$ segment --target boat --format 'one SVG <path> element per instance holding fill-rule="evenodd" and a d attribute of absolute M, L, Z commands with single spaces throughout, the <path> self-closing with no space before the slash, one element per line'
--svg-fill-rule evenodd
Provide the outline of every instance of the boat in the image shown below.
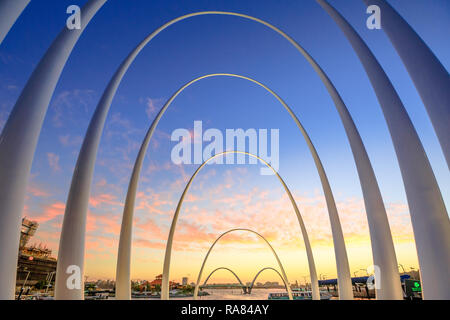
<path fill-rule="evenodd" d="M 293 291 L 292 289 L 292 295 L 294 300 L 312 300 L 312 292 L 310 291 L 303 291 L 294 289 Z M 287 292 L 278 292 L 276 293 L 269 293 L 268 298 L 268 300 L 289 300 L 289 296 Z M 326 291 L 320 291 L 320 299 L 323 300 L 330 300 L 332 296 L 331 294 L 330 294 Z"/>
<path fill-rule="evenodd" d="M 49 295 L 49 294 L 36 293 L 36 294 L 29 296 L 25 297 L 24 300 L 54 300 L 54 297 Z"/>
<path fill-rule="evenodd" d="M 93 295 L 85 295 L 85 300 L 107 300 L 109 298 L 109 294 L 107 293 L 97 293 Z"/>

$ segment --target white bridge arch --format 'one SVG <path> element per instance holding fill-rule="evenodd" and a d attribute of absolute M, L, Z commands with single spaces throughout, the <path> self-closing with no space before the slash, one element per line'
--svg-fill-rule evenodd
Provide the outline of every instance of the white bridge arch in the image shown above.
<path fill-rule="evenodd" d="M 384 206 L 376 179 L 366 151 L 355 125 L 343 101 L 326 74 L 314 60 L 298 43 L 276 27 L 260 19 L 238 13 L 214 11 L 206 11 L 189 14 L 175 19 L 159 28 L 138 45 L 123 62 L 110 82 L 97 108 L 86 135 L 77 163 L 67 203 L 60 243 L 56 297 L 66 299 L 80 299 L 84 296 L 82 290 L 65 290 L 64 267 L 74 263 L 84 269 L 84 249 L 87 206 L 97 150 L 107 113 L 112 100 L 125 72 L 145 45 L 160 32 L 172 24 L 191 17 L 210 14 L 237 16 L 263 24 L 287 39 L 309 62 L 322 80 L 334 102 L 346 131 L 358 171 L 364 198 L 369 225 L 374 263 L 382 269 L 381 289 L 377 291 L 377 298 L 388 299 L 398 299 L 398 273 L 395 253 Z M 20 220 L 30 170 L 43 120 L 59 77 L 72 50 L 88 23 L 107 0 L 89 0 L 83 8 L 81 29 L 68 31 L 65 27 L 54 41 L 32 74 L 15 105 L 0 136 L 0 230 L 0 283 L 0 299 L 12 299 L 14 295 L 15 272 L 20 231 Z M 420 265 L 425 299 L 448 297 L 449 280 L 442 282 L 442 278 L 449 279 L 450 249 L 450 221 L 436 180 L 420 140 L 392 85 L 371 52 L 351 27 L 340 21 L 339 16 L 332 14 L 349 39 L 365 68 L 379 99 L 396 151 L 408 199 Z M 385 16 L 387 32 L 408 68 L 429 112 L 448 162 L 448 143 L 444 140 L 448 134 L 445 125 L 448 110 L 432 103 L 432 97 L 448 105 L 445 83 L 440 83 L 437 76 L 424 85 L 418 82 L 428 66 L 438 66 L 439 62 L 430 58 L 430 51 L 410 29 L 403 28 L 394 35 L 392 26 L 396 25 L 399 15 L 383 0 L 376 0 L 390 14 Z M 427 53 L 422 64 L 417 62 L 421 55 L 416 53 L 409 61 L 405 55 L 406 42 Z M 15 20 L 22 8 L 10 7 L 5 13 Z M 441 88 L 440 94 L 432 95 L 425 91 L 428 87 Z M 440 74 L 448 81 L 448 76 L 442 66 Z M 11 27 L 13 19 L 2 28 L 6 30 Z M 399 24 L 409 27 L 402 19 Z M 21 0 L 21 5 L 26 6 L 27 1 Z"/>
<path fill-rule="evenodd" d="M 278 173 L 272 166 L 263 159 L 248 152 L 238 151 L 224 151 L 213 156 L 203 162 L 192 175 L 185 187 L 177 205 L 172 221 L 166 246 L 163 268 L 161 290 L 161 299 L 165 300 L 169 299 L 169 280 L 171 260 L 173 240 L 178 219 L 184 199 L 192 183 L 197 175 L 206 164 L 215 158 L 230 154 L 243 154 L 257 159 L 260 161 L 274 172 L 289 198 L 298 220 L 304 242 L 308 263 L 311 281 L 312 296 L 313 300 L 320 300 L 320 294 L 315 264 L 311 246 L 307 231 L 304 222 L 293 195 L 284 181 Z M 265 240 L 271 248 L 282 270 L 281 264 L 275 252 L 268 242 Z M 253 232 L 255 231 L 247 230 Z"/>
<path fill-rule="evenodd" d="M 133 170 L 130 180 L 124 206 L 119 245 L 117 262 L 116 281 L 116 295 L 118 299 L 130 299 L 131 295 L 130 284 L 131 245 L 132 241 L 132 227 L 134 212 L 134 207 L 140 174 L 149 143 L 160 120 L 175 99 L 188 87 L 203 79 L 214 77 L 230 77 L 243 79 L 256 84 L 264 89 L 277 99 L 290 115 L 301 132 L 308 146 L 310 152 L 314 160 L 319 175 L 321 179 L 323 189 L 329 210 L 329 217 L 332 227 L 332 231 L 334 248 L 340 248 L 335 251 L 339 288 L 339 297 L 342 299 L 352 299 L 353 297 L 350 272 L 343 234 L 333 194 L 327 177 L 319 156 L 307 132 L 293 111 L 284 101 L 281 97 L 268 87 L 252 78 L 235 74 L 218 73 L 202 76 L 192 80 L 177 90 L 161 109 L 150 126 L 140 148 Z"/>
<path fill-rule="evenodd" d="M 82 250 L 78 244 L 84 242 L 86 217 L 90 190 L 97 151 L 107 115 L 114 96 L 123 77 L 139 53 L 151 40 L 168 27 L 182 20 L 201 15 L 226 15 L 239 17 L 257 22 L 275 31 L 292 44 L 310 64 L 319 76 L 333 100 L 341 118 L 351 146 L 360 179 L 372 239 L 377 239 L 372 244 L 372 251 L 381 254 L 374 254 L 374 264 L 378 265 L 383 271 L 384 276 L 382 280 L 389 281 L 395 284 L 399 276 L 393 244 L 385 209 L 376 179 L 366 151 L 361 138 L 351 117 L 342 99 L 334 86 L 326 74 L 304 48 L 299 45 L 296 41 L 278 28 L 263 20 L 247 15 L 233 12 L 211 11 L 206 11 L 188 14 L 172 20 L 157 29 L 148 36 L 130 53 L 117 70 L 104 92 L 89 125 L 78 159 L 67 201 L 63 224 L 62 234 L 70 234 L 65 238 L 61 236 L 58 270 L 65 270 L 66 266 L 74 264 L 83 265 L 85 257 L 81 254 Z M 80 299 L 83 294 L 80 290 L 67 290 L 65 283 L 66 274 L 57 271 L 56 298 L 66 299 L 71 298 Z M 339 265 L 340 274 L 347 274 L 348 280 L 341 284 L 341 298 L 350 300 L 353 296 L 353 292 L 348 284 L 350 280 L 349 266 Z M 401 299 L 395 291 L 390 290 L 392 286 L 381 286 L 377 296 L 382 299 Z M 335 252 L 340 251 L 336 256 L 343 256 L 344 246 L 335 246 Z M 328 205 L 330 217 L 338 217 L 337 211 Z M 330 224 L 334 230 L 333 237 L 338 234 L 337 225 L 334 221 Z M 75 230 L 71 227 L 75 224 L 81 227 Z M 327 204 L 332 203 L 331 199 L 327 199 Z M 321 175 L 322 184 L 326 183 Z"/>
<path fill-rule="evenodd" d="M 268 246 L 276 259 L 278 264 L 281 271 L 281 275 L 276 269 L 270 268 L 277 272 L 280 276 L 285 284 L 288 295 L 290 300 L 293 300 L 292 292 L 289 283 L 288 279 L 283 266 L 280 259 L 275 250 L 268 240 L 261 234 L 253 230 L 245 228 L 235 228 L 227 231 L 221 234 L 212 244 L 207 252 L 203 261 L 198 275 L 197 280 L 194 291 L 194 300 L 198 299 L 198 293 L 201 279 L 205 265 L 212 250 L 219 240 L 226 235 L 232 232 L 240 231 L 244 231 L 252 233 L 256 235 L 264 241 Z M 204 285 L 212 274 L 221 268 L 217 268 L 212 272 L 210 274 L 205 281 Z M 233 273 L 238 280 L 243 285 L 241 281 L 235 273 L 229 269 L 225 268 L 226 269 Z M 257 273 L 256 278 L 264 269 Z M 253 286 L 253 280 L 251 288 Z M 161 296 L 164 294 L 161 292 Z"/>

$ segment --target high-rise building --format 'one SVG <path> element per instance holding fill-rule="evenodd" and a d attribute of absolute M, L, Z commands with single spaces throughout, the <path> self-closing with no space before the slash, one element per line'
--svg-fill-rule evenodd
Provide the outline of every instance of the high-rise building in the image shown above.
<path fill-rule="evenodd" d="M 54 281 L 54 277 L 56 270 L 57 261 L 52 255 L 52 250 L 40 244 L 29 244 L 30 239 L 33 237 L 39 225 L 36 221 L 31 221 L 23 217 L 22 224 L 20 242 L 20 246 L 18 254 L 18 262 L 16 280 L 16 286 L 20 287 L 24 285 L 32 286 L 41 281 L 51 282 Z"/>

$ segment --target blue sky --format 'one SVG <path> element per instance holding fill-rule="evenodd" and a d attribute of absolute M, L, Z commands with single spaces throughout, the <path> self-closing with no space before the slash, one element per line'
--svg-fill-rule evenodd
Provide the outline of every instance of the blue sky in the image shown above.
<path fill-rule="evenodd" d="M 63 72 L 50 105 L 34 159 L 30 184 L 36 191 L 30 191 L 27 201 L 27 214 L 38 217 L 52 204 L 65 202 L 75 161 L 91 116 L 102 93 L 119 64 L 144 37 L 164 23 L 186 13 L 209 10 L 231 11 L 248 14 L 270 22 L 291 36 L 311 54 L 330 77 L 350 111 L 365 143 L 386 203 L 406 204 L 406 199 L 394 151 L 382 113 L 364 70 L 346 39 L 328 15 L 313 1 L 181 1 L 109 0 L 93 19 L 78 42 Z M 267 85 L 281 96 L 296 113 L 310 135 L 321 157 L 337 200 L 344 202 L 362 197 L 353 157 L 337 112 L 323 84 L 305 59 L 286 41 L 274 32 L 254 22 L 235 17 L 203 16 L 182 21 L 163 32 L 144 49 L 124 78 L 111 107 L 98 156 L 92 191 L 93 197 L 108 194 L 114 196 L 114 201 L 123 202 L 131 169 L 141 141 L 155 114 L 148 105 L 158 108 L 182 85 L 199 76 L 216 72 L 236 73 L 251 77 Z M 170 165 L 170 151 L 174 144 L 168 137 L 175 128 L 192 129 L 194 120 L 203 120 L 204 128 L 280 128 L 280 173 L 290 187 L 299 194 L 313 197 L 322 193 L 319 178 L 305 142 L 290 117 L 273 97 L 257 86 L 240 79 L 213 78 L 200 81 L 180 95 L 161 121 L 145 162 L 140 190 L 174 199 L 181 193 L 182 185 L 174 182 L 193 173 L 196 166 L 175 167 Z M 33 0 L 20 17 L 0 47 L 0 129 L 32 71 L 67 19 L 66 8 L 73 3 L 82 6 L 86 1 L 66 0 L 53 1 Z M 330 0 L 364 39 L 379 60 L 398 92 L 419 134 L 439 183 L 447 208 L 450 203 L 450 186 L 449 171 L 427 113 L 402 63 L 383 31 L 366 29 L 365 5 L 359 0 L 344 1 Z M 450 44 L 447 39 L 450 28 L 450 2 L 443 0 L 391 0 L 390 2 L 421 36 L 448 70 L 450 66 Z M 205 169 L 203 184 L 194 185 L 193 194 L 201 195 L 205 188 L 214 189 L 220 184 L 213 179 L 207 179 L 209 174 L 224 180 L 230 175 L 243 180 L 227 194 L 246 193 L 256 187 L 270 190 L 274 199 L 282 195 L 281 188 L 274 177 L 259 176 L 256 168 L 241 166 L 241 173 L 228 166 Z M 111 213 L 120 221 L 121 207 L 91 206 L 91 215 L 106 216 Z M 43 221 L 41 228 L 49 233 L 58 230 L 61 220 L 60 213 L 55 219 Z M 199 207 L 214 211 L 213 203 L 199 202 Z M 163 209 L 173 213 L 174 205 L 165 204 Z M 166 226 L 168 221 L 155 219 L 157 225 Z M 136 215 L 146 220 L 145 211 Z M 57 241 L 53 239 L 53 248 L 57 251 Z M 37 189 L 47 194 L 39 197 Z M 49 241 L 42 233 L 41 239 Z"/>

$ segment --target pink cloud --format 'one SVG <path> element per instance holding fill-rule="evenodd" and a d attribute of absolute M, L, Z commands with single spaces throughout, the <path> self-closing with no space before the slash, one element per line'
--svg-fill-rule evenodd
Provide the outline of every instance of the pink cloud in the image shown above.
<path fill-rule="evenodd" d="M 137 247 L 141 247 L 153 249 L 165 249 L 166 246 L 165 243 L 152 241 L 144 239 L 137 239 L 133 241 L 133 245 Z"/>
<path fill-rule="evenodd" d="M 41 188 L 37 187 L 38 186 L 29 185 L 27 190 L 32 196 L 37 197 L 48 197 L 52 195 L 50 193 L 46 191 Z"/>
<path fill-rule="evenodd" d="M 97 207 L 103 204 L 106 204 L 116 206 L 123 206 L 123 203 L 120 202 L 116 200 L 118 198 L 112 194 L 108 194 L 104 193 L 105 194 L 100 194 L 95 196 L 91 196 L 89 200 L 89 204 L 94 207 Z"/>
<path fill-rule="evenodd" d="M 147 97 L 146 100 L 146 107 L 145 111 L 149 119 L 152 120 L 157 111 L 160 109 L 161 99 L 154 99 Z"/>
<path fill-rule="evenodd" d="M 47 157 L 50 168 L 55 172 L 57 172 L 61 171 L 61 169 L 59 163 L 59 156 L 53 153 L 47 153 Z"/>
<path fill-rule="evenodd" d="M 150 219 L 147 219 L 144 223 L 143 221 L 142 223 L 140 219 L 137 219 L 136 224 L 135 222 L 136 228 L 141 229 L 140 232 L 138 229 L 140 235 L 150 237 L 153 239 L 157 239 L 161 240 L 166 238 L 167 236 L 165 230 L 157 224 L 154 220 Z"/>
<path fill-rule="evenodd" d="M 54 219 L 55 218 L 64 214 L 65 206 L 65 204 L 61 202 L 57 202 L 46 206 L 45 207 L 42 215 L 34 216 L 33 215 L 32 220 L 34 220 L 40 223 L 46 222 Z"/>
<path fill-rule="evenodd" d="M 72 136 L 68 134 L 67 135 L 59 136 L 58 139 L 59 141 L 64 147 L 77 146 L 81 145 L 83 138 L 80 136 Z"/>

